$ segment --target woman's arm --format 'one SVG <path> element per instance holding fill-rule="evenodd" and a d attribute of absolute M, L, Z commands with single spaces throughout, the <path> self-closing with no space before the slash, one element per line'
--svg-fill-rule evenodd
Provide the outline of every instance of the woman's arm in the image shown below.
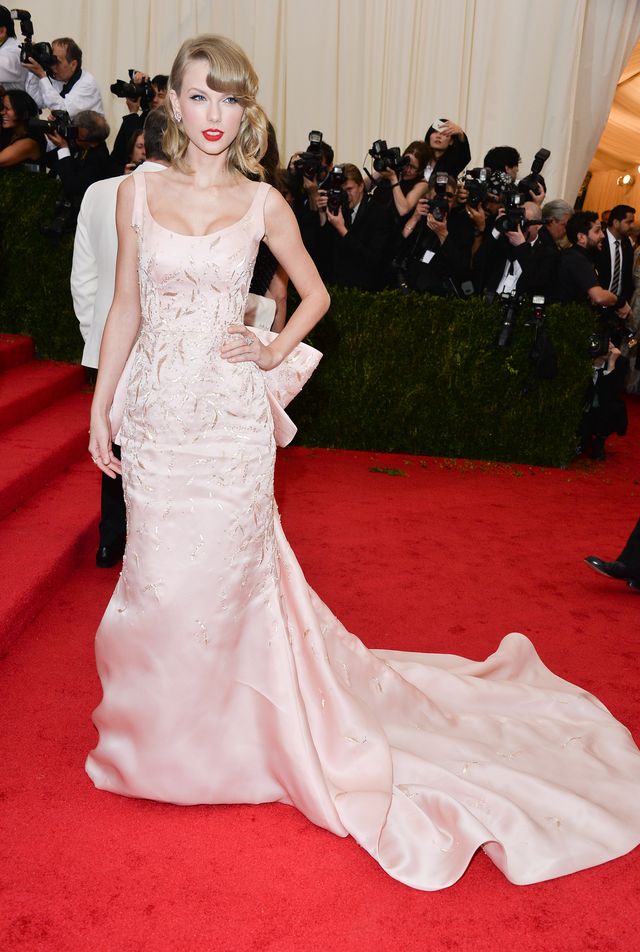
<path fill-rule="evenodd" d="M 276 315 L 271 330 L 277 334 L 284 328 L 286 321 L 286 316 L 288 276 L 280 264 L 278 266 L 266 292 L 266 296 L 274 300 L 276 304 Z"/>
<path fill-rule="evenodd" d="M 278 366 L 304 338 L 327 311 L 330 303 L 329 295 L 310 256 L 303 245 L 296 219 L 288 204 L 279 192 L 272 188 L 268 193 L 265 205 L 265 241 L 294 285 L 301 299 L 301 303 L 275 340 L 267 346 L 260 343 L 254 335 L 247 335 L 248 327 L 234 326 L 228 328 L 233 335 L 242 334 L 253 337 L 252 343 L 231 341 L 222 348 L 221 355 L 231 362 L 254 360 L 261 369 L 268 370 Z"/>
<path fill-rule="evenodd" d="M 140 300 L 138 274 L 137 236 L 131 224 L 134 195 L 134 181 L 130 176 L 119 186 L 116 207 L 116 222 L 118 242 L 114 297 L 106 322 L 100 350 L 99 367 L 91 411 L 89 451 L 101 470 L 113 478 L 120 470 L 119 463 L 112 454 L 109 414 L 116 387 L 138 333 L 140 322 Z"/>
<path fill-rule="evenodd" d="M 22 138 L 8 145 L 0 151 L 0 167 L 7 167 L 15 165 L 27 160 L 31 160 L 38 161 L 41 157 L 42 151 L 36 140 L 29 138 Z"/>

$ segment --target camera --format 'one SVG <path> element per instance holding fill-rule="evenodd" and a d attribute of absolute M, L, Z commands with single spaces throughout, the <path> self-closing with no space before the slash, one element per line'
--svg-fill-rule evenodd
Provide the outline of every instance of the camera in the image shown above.
<path fill-rule="evenodd" d="M 57 62 L 57 58 L 53 53 L 51 44 L 47 42 L 33 43 L 32 39 L 34 31 L 30 13 L 21 9 L 11 9 L 11 19 L 19 21 L 21 33 L 24 39 L 20 47 L 20 62 L 25 63 L 30 59 L 38 63 L 46 72 L 50 72 Z"/>
<path fill-rule="evenodd" d="M 154 98 L 155 92 L 151 82 L 146 78 L 144 82 L 138 83 L 134 83 L 133 78 L 136 73 L 141 71 L 129 68 L 128 72 L 129 78 L 129 82 L 119 79 L 114 83 L 110 85 L 110 92 L 119 98 L 125 98 L 133 100 L 140 100 L 140 105 L 143 112 L 148 112 Z"/>
<path fill-rule="evenodd" d="M 446 192 L 449 181 L 448 173 L 444 172 L 437 172 L 435 175 L 435 182 L 434 186 L 435 196 L 427 202 L 427 206 L 428 210 L 435 220 L 439 222 L 444 222 L 449 212 L 449 203 L 446 197 Z"/>
<path fill-rule="evenodd" d="M 389 170 L 398 173 L 408 165 L 410 160 L 408 156 L 402 156 L 400 148 L 396 147 L 388 148 L 386 140 L 375 140 L 367 153 L 373 158 L 373 167 L 375 171 L 380 172 Z"/>
<path fill-rule="evenodd" d="M 550 154 L 549 150 L 542 148 L 535 154 L 532 164 L 530 173 L 519 181 L 518 186 L 518 190 L 525 196 L 525 200 L 530 200 L 530 191 L 537 195 L 543 186 L 543 181 L 540 174 L 544 165 Z"/>
<path fill-rule="evenodd" d="M 498 232 L 504 234 L 515 231 L 519 228 L 524 230 L 525 226 L 525 213 L 523 205 L 524 197 L 517 187 L 512 184 L 504 187 L 502 195 L 502 203 L 505 210 L 505 214 L 496 219 L 494 226 Z"/>
<path fill-rule="evenodd" d="M 321 185 L 322 189 L 326 191 L 328 199 L 327 208 L 332 215 L 337 215 L 341 208 L 344 216 L 348 207 L 348 198 L 342 187 L 346 179 L 343 168 L 335 165 Z"/>
<path fill-rule="evenodd" d="M 499 295 L 502 305 L 502 318 L 501 327 L 498 338 L 498 346 L 504 348 L 508 347 L 511 341 L 518 311 L 523 301 L 523 296 L 517 292 L 517 289 L 510 292 L 504 292 Z"/>
<path fill-rule="evenodd" d="M 463 179 L 463 186 L 468 193 L 467 204 L 474 209 L 478 209 L 486 197 L 487 191 L 487 185 L 489 178 L 490 172 L 487 168 L 481 167 L 466 170 Z"/>
<path fill-rule="evenodd" d="M 71 143 L 76 139 L 79 130 L 77 126 L 73 125 L 70 118 L 69 113 L 63 110 L 51 110 L 51 118 L 47 120 L 35 119 L 28 120 L 27 126 L 29 131 L 40 134 L 46 134 L 53 131 Z"/>
<path fill-rule="evenodd" d="M 308 135 L 309 144 L 306 151 L 300 154 L 299 158 L 295 160 L 294 164 L 295 172 L 309 179 L 316 179 L 320 173 L 323 165 L 323 155 L 321 147 L 323 140 L 323 135 L 321 131 L 313 130 Z"/>
<path fill-rule="evenodd" d="M 610 338 L 608 334 L 604 333 L 595 333 L 589 336 L 587 344 L 587 351 L 588 355 L 592 360 L 607 356 L 609 352 Z"/>

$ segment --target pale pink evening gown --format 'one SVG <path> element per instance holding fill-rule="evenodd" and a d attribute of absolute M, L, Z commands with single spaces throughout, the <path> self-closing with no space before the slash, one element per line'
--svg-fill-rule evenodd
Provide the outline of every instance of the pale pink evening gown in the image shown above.
<path fill-rule="evenodd" d="M 175 234 L 154 221 L 147 206 L 144 175 L 134 176 L 136 191 L 133 225 L 139 236 L 139 269 L 143 320 L 138 344 L 132 357 L 121 436 L 129 540 L 122 574 L 96 636 L 97 664 L 105 695 L 94 715 L 100 741 L 88 757 L 87 771 L 97 787 L 119 794 L 180 804 L 258 803 L 272 801 L 294 805 L 314 823 L 342 836 L 352 835 L 392 877 L 419 889 L 436 890 L 456 882 L 480 847 L 514 884 L 541 881 L 607 861 L 632 849 L 640 841 L 640 754 L 628 731 L 592 696 L 548 671 L 525 636 L 511 633 L 484 663 L 453 656 L 370 650 L 345 629 L 310 588 L 284 536 L 273 496 L 274 430 L 288 440 L 287 418 L 281 408 L 309 375 L 320 356 L 310 348 L 298 347 L 284 366 L 268 375 L 249 362 L 230 364 L 218 356 L 228 325 L 241 323 L 255 255 L 264 230 L 264 203 L 269 186 L 257 184 L 252 205 L 240 221 L 203 238 Z"/>

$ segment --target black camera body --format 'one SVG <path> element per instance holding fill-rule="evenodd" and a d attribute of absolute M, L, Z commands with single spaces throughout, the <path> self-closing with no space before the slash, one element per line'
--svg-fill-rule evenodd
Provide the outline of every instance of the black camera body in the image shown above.
<path fill-rule="evenodd" d="M 133 77 L 138 70 L 132 69 L 128 69 L 129 82 L 119 79 L 114 83 L 110 85 L 110 92 L 119 98 L 125 98 L 133 100 L 140 100 L 141 108 L 143 112 L 148 112 L 155 95 L 154 89 L 151 83 L 147 80 L 141 83 L 133 83 Z"/>
<path fill-rule="evenodd" d="M 543 186 L 543 181 L 540 174 L 544 165 L 550 154 L 549 150 L 542 148 L 535 154 L 532 164 L 530 173 L 519 181 L 518 186 L 519 191 L 529 200 L 531 192 L 538 194 Z"/>
<path fill-rule="evenodd" d="M 306 151 L 300 154 L 299 158 L 294 163 L 295 171 L 300 175 L 309 179 L 316 179 L 321 171 L 323 163 L 323 155 L 321 147 L 323 140 L 323 135 L 321 131 L 313 130 L 308 135 L 309 144 Z"/>
<path fill-rule="evenodd" d="M 474 209 L 478 209 L 485 199 L 487 194 L 487 184 L 490 174 L 490 170 L 483 167 L 478 167 L 466 170 L 463 180 L 463 186 L 468 193 L 467 204 Z"/>
<path fill-rule="evenodd" d="M 342 187 L 346 179 L 342 166 L 334 166 L 331 171 L 323 182 L 321 187 L 326 191 L 328 200 L 327 207 L 329 212 L 333 215 L 337 215 L 341 209 L 345 215 L 348 205 L 348 198 Z"/>
<path fill-rule="evenodd" d="M 29 120 L 27 124 L 28 130 L 35 133 L 46 134 L 53 131 L 55 132 L 70 143 L 74 142 L 78 135 L 79 127 L 72 124 L 69 113 L 63 110 L 51 110 L 51 118 L 47 120 L 33 119 Z"/>
<path fill-rule="evenodd" d="M 524 300 L 524 296 L 516 290 L 508 292 L 504 292 L 499 295 L 499 298 L 502 303 L 502 317 L 501 326 L 498 338 L 498 346 L 504 348 L 508 347 L 511 341 L 518 311 Z"/>
<path fill-rule="evenodd" d="M 427 207 L 429 212 L 437 222 L 443 222 L 446 220 L 450 210 L 448 201 L 446 197 L 446 191 L 449 180 L 448 172 L 439 172 L 435 174 L 434 189 L 435 193 L 434 197 L 427 202 Z"/>
<path fill-rule="evenodd" d="M 21 33 L 24 39 L 20 47 L 20 61 L 25 64 L 30 59 L 37 62 L 48 74 L 57 61 L 57 57 L 53 53 L 51 43 L 45 42 L 33 43 L 32 39 L 34 31 L 30 13 L 22 9 L 11 9 L 11 18 L 19 21 Z"/>
<path fill-rule="evenodd" d="M 496 219 L 494 227 L 502 234 L 516 231 L 519 229 L 525 230 L 525 211 L 523 205 L 524 195 L 512 184 L 504 188 L 502 195 L 502 201 L 505 211 L 505 215 Z"/>
<path fill-rule="evenodd" d="M 589 336 L 587 344 L 587 352 L 589 357 L 593 360 L 607 356 L 609 352 L 610 338 L 609 333 L 595 333 Z"/>
<path fill-rule="evenodd" d="M 409 160 L 408 156 L 402 156 L 401 151 L 399 147 L 394 147 L 388 148 L 386 140 L 375 140 L 367 153 L 373 158 L 373 167 L 376 172 L 393 171 L 398 174 L 409 164 Z"/>

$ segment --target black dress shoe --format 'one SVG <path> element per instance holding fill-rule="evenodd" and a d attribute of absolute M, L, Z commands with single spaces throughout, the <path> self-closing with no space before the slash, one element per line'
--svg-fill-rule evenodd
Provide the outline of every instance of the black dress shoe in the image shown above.
<path fill-rule="evenodd" d="M 606 459 L 605 446 L 605 439 L 601 437 L 595 437 L 591 447 L 591 459 L 598 461 L 603 461 Z"/>
<path fill-rule="evenodd" d="M 622 580 L 640 586 L 640 580 L 634 578 L 631 572 L 622 562 L 616 561 L 608 562 L 594 556 L 589 556 L 584 559 L 585 563 L 599 573 L 615 579 Z"/>
<path fill-rule="evenodd" d="M 114 566 L 121 561 L 124 553 L 126 540 L 122 538 L 108 545 L 100 545 L 96 553 L 96 566 L 100 568 L 109 568 Z"/>

